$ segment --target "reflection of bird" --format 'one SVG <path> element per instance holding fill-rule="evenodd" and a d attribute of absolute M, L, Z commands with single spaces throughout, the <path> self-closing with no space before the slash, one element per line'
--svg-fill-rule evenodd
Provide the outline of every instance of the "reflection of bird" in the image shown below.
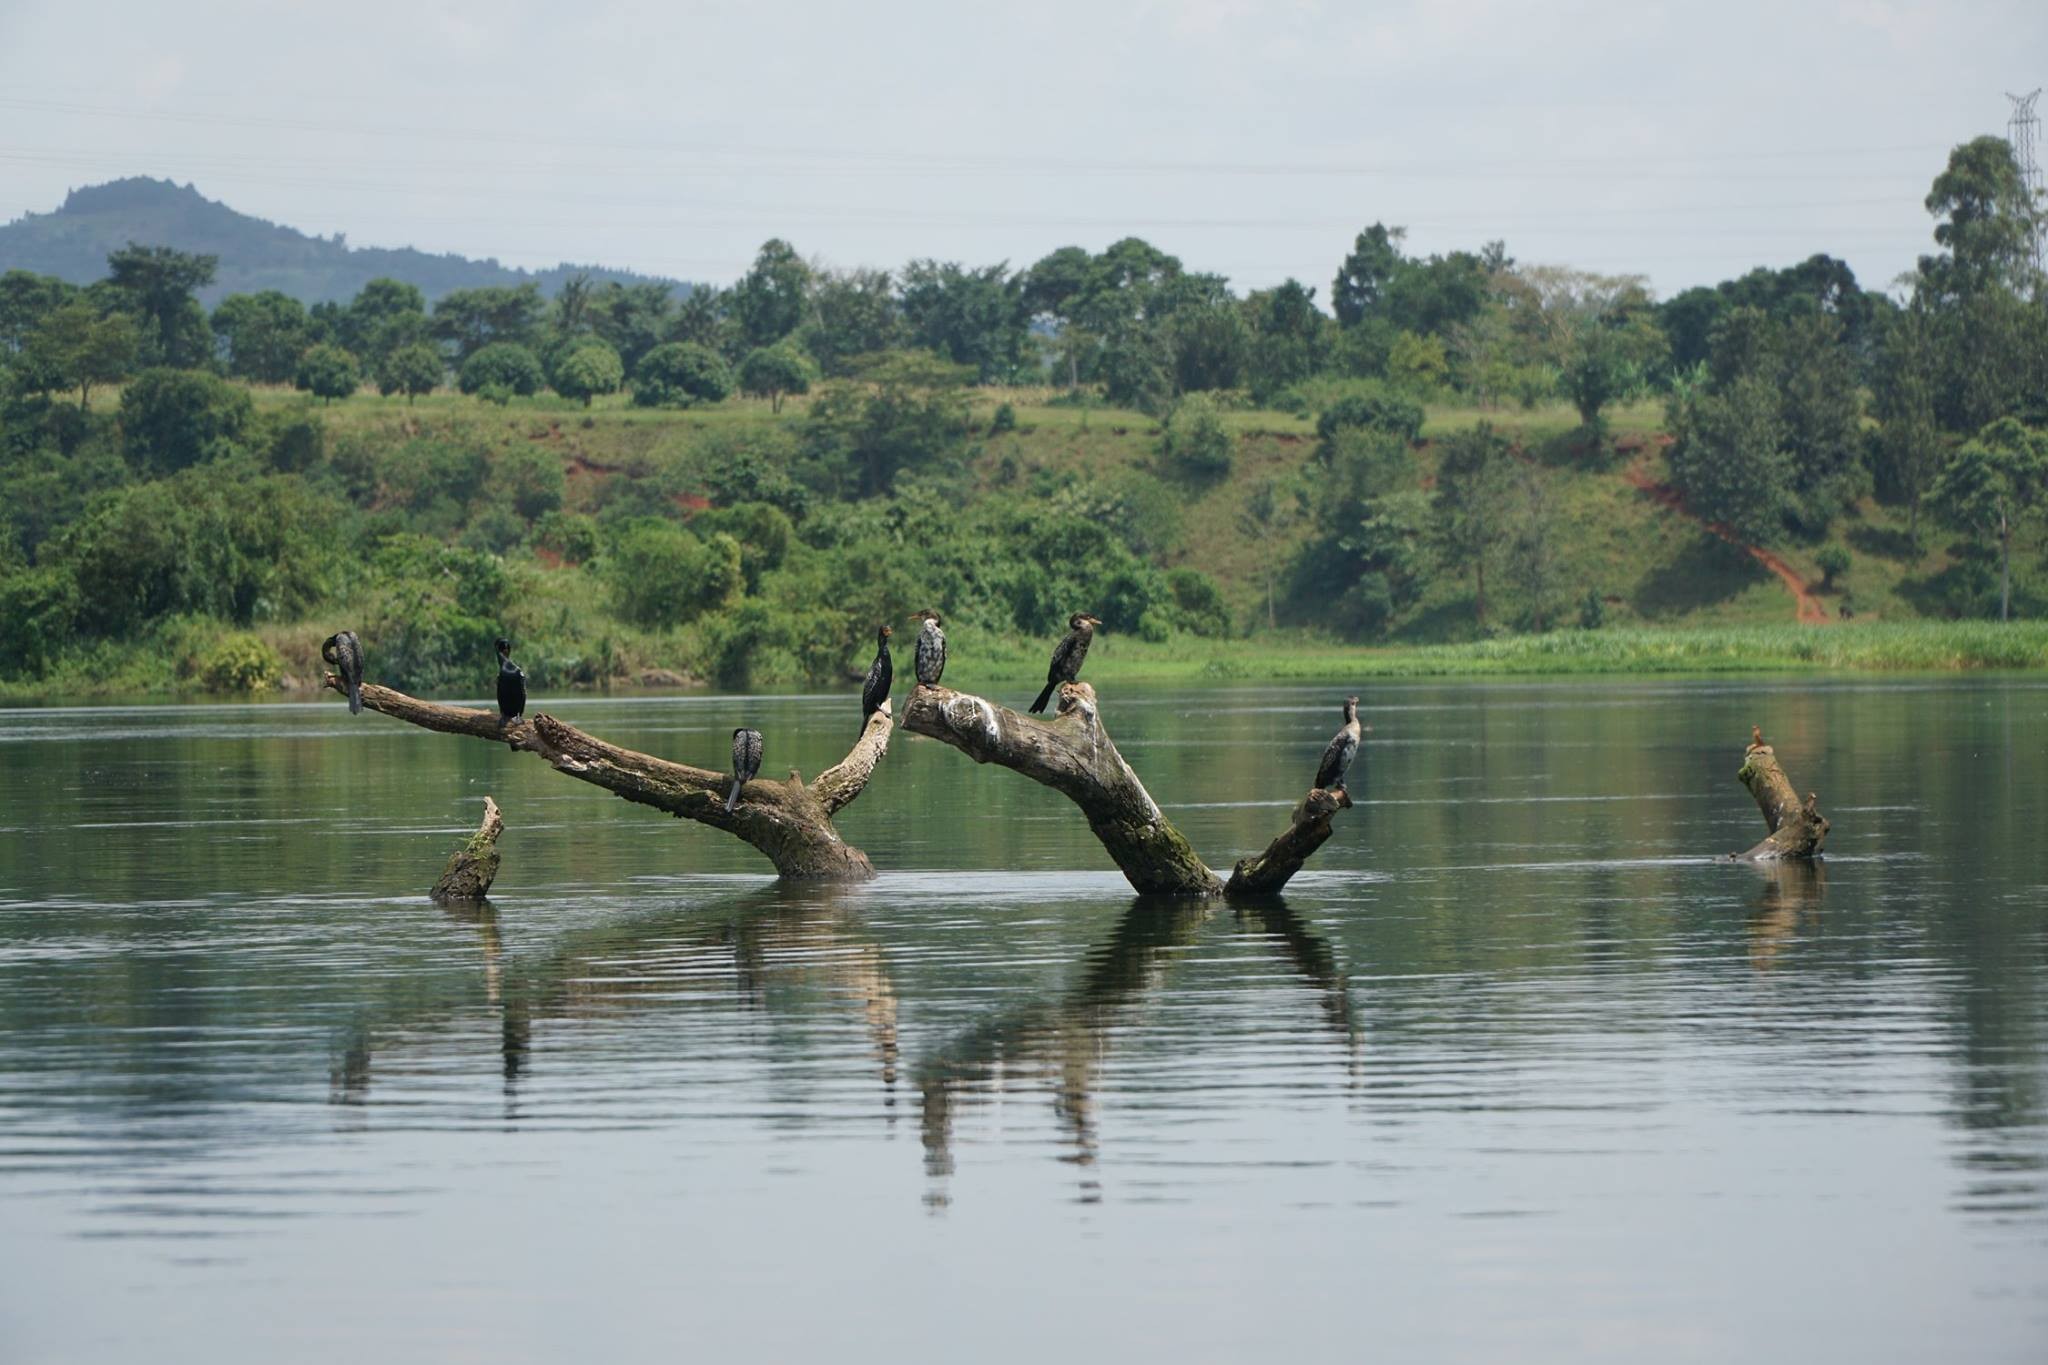
<path fill-rule="evenodd" d="M 1050 662 L 1047 684 L 1028 710 L 1033 713 L 1043 712 L 1052 694 L 1060 684 L 1075 681 L 1089 648 L 1094 628 L 1101 623 L 1100 619 L 1086 613 L 1076 613 L 1070 616 L 1068 633 L 1056 647 Z"/>
<path fill-rule="evenodd" d="M 1750 748 L 1753 749 L 1764 747 L 1764 741 L 1761 733 L 1760 726 L 1752 725 L 1752 737 Z"/>
<path fill-rule="evenodd" d="M 1322 756 L 1316 775 L 1315 786 L 1326 791 L 1345 789 L 1346 774 L 1359 746 L 1362 731 L 1357 716 L 1358 696 L 1346 698 L 1344 705 L 1344 723 L 1329 742 Z"/>
<path fill-rule="evenodd" d="M 946 664 L 947 646 L 938 612 L 921 609 L 909 619 L 922 621 L 922 628 L 915 648 L 914 661 L 915 675 L 920 686 L 938 686 Z"/>
<path fill-rule="evenodd" d="M 893 680 L 893 667 L 889 642 L 893 632 L 889 625 L 883 624 L 877 627 L 877 652 L 864 681 L 862 689 L 863 725 L 888 700 Z"/>
<path fill-rule="evenodd" d="M 363 680 L 364 658 L 361 646 L 354 632 L 345 630 L 327 638 L 322 644 L 320 653 L 323 660 L 334 666 L 346 689 L 350 712 L 357 715 L 362 708 L 361 689 Z"/>
<path fill-rule="evenodd" d="M 734 779 L 723 809 L 729 813 L 734 809 L 743 786 L 758 774 L 762 760 L 763 740 L 759 730 L 744 727 L 734 730 L 732 738 L 732 766 Z"/>
<path fill-rule="evenodd" d="M 524 670 L 510 659 L 510 641 L 500 637 L 495 643 L 501 666 L 497 681 L 497 694 L 502 723 L 521 718 L 526 702 L 526 687 Z"/>

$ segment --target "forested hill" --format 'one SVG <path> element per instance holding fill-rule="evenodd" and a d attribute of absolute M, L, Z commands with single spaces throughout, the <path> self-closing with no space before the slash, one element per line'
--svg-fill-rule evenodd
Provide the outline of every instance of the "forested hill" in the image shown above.
<path fill-rule="evenodd" d="M 56 212 L 29 215 L 0 227 L 0 273 L 17 268 L 85 285 L 106 275 L 108 254 L 135 242 L 219 257 L 218 274 L 198 296 L 209 308 L 229 294 L 276 290 L 307 304 L 350 300 L 372 279 L 391 278 L 417 286 L 430 302 L 457 289 L 537 283 L 552 296 L 565 279 L 582 272 L 596 282 L 644 283 L 654 278 L 628 271 L 564 264 L 542 271 L 529 271 L 453 254 L 436 255 L 409 248 L 351 248 L 339 237 L 321 238 L 244 214 L 204 196 L 194 187 L 146 177 L 132 177 L 72 191 Z"/>

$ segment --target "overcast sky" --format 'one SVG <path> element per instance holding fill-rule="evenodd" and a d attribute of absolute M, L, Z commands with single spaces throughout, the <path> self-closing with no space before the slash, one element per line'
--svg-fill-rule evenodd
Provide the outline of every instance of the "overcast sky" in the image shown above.
<path fill-rule="evenodd" d="M 915 256 L 1022 265 L 1067 242 L 1097 248 L 1132 232 L 1246 289 L 1297 276 L 1320 291 L 1364 223 L 1406 224 L 1411 250 L 1442 251 L 1504 238 L 1517 259 L 1648 274 L 1660 294 L 1824 251 L 1846 258 L 1866 283 L 1887 284 L 1930 245 L 1922 198 L 1952 144 L 2006 126 L 2006 92 L 2048 83 L 2048 4 L 2040 0 L 1778 0 L 1774 3 L 1212 0 L 973 3 L 637 3 L 553 0 L 0 0 L 0 221 L 56 207 L 69 188 L 134 173 L 171 177 L 245 212 L 354 243 L 458 251 L 533 267 L 570 259 L 725 282 L 773 235 L 835 265 L 894 266 Z"/>

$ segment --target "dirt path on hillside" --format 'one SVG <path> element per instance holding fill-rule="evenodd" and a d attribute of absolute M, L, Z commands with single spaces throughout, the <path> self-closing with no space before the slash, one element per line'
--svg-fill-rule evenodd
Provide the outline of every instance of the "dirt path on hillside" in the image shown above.
<path fill-rule="evenodd" d="M 1825 604 L 1811 592 L 1802 576 L 1782 558 L 1767 549 L 1744 542 L 1724 523 L 1705 521 L 1690 510 L 1678 490 L 1654 480 L 1639 462 L 1624 469 L 1623 476 L 1628 483 L 1661 505 L 1696 523 L 1715 536 L 1745 552 L 1779 578 L 1794 599 L 1796 620 L 1803 624 L 1829 624 L 1833 619 Z"/>

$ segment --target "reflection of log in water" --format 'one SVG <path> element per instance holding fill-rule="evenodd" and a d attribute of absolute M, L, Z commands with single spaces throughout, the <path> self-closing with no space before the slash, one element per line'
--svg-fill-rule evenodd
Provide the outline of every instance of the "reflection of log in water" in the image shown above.
<path fill-rule="evenodd" d="M 1210 902 L 1194 899 L 1168 901 L 1141 899 L 1131 906 L 1106 942 L 1090 954 L 1078 985 L 1066 996 L 1004 1013 L 960 1034 L 917 1068 L 927 1174 L 940 1181 L 954 1172 L 952 1140 L 956 1112 L 976 1095 L 1047 1075 L 1053 1078 L 1055 1114 L 1068 1132 L 1073 1163 L 1092 1167 L 1099 1149 L 1096 1109 L 1100 1070 L 1113 1031 L 1130 1013 L 1161 989 L 1180 950 L 1198 941 L 1211 916 Z M 1239 922 L 1280 946 L 1289 963 L 1316 988 L 1325 1014 L 1350 1051 L 1358 1033 L 1344 978 L 1331 946 L 1275 898 L 1241 913 Z M 927 1196 L 930 1204 L 946 1203 L 942 1188 Z"/>
<path fill-rule="evenodd" d="M 732 900 L 715 916 L 699 910 L 616 923 L 571 936 L 554 954 L 528 965 L 506 962 L 494 910 L 488 902 L 442 907 L 451 920 L 474 927 L 482 944 L 485 998 L 501 1011 L 500 1065 L 508 1085 L 526 1073 L 534 1029 L 553 1021 L 586 1019 L 673 1005 L 679 995 L 692 991 L 732 989 L 750 1008 L 768 1008 L 768 990 L 821 982 L 842 998 L 858 1002 L 886 1090 L 893 1100 L 899 1053 L 896 995 L 881 948 L 868 937 L 842 887 L 776 883 Z M 367 1097 L 376 1037 L 408 1038 L 459 1025 L 470 1013 L 461 1003 L 423 1009 L 400 1008 L 364 1017 L 345 1036 L 334 1072 L 334 1100 L 361 1104 Z M 731 965 L 730 984 L 696 972 L 677 973 L 678 959 L 704 952 L 727 956 Z"/>
<path fill-rule="evenodd" d="M 1758 970 L 1767 970 L 1796 934 L 1803 920 L 1819 910 L 1826 883 L 1825 865 L 1814 859 L 1761 860 L 1753 864 L 1761 882 L 1748 927 L 1750 940 L 1749 959 Z"/>

